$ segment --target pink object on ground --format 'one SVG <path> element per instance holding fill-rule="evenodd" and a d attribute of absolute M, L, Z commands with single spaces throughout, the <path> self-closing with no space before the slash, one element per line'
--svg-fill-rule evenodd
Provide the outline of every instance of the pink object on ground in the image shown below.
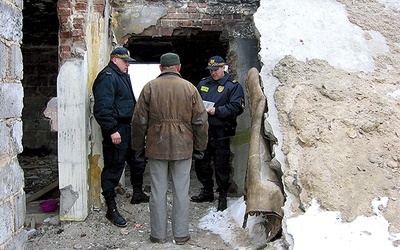
<path fill-rule="evenodd" d="M 59 202 L 58 200 L 48 200 L 41 202 L 39 205 L 43 212 L 50 212 L 54 211 L 58 208 Z"/>

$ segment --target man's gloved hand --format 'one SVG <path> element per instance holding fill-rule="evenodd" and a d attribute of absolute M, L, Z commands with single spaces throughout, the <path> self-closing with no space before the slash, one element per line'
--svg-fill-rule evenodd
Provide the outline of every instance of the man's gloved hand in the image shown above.
<path fill-rule="evenodd" d="M 204 155 L 204 151 L 200 151 L 195 149 L 194 148 L 192 158 L 196 160 L 200 160 L 203 159 Z"/>
<path fill-rule="evenodd" d="M 144 149 L 140 149 L 142 150 L 134 151 L 134 157 L 136 161 L 145 161 L 146 159 L 145 155 L 145 151 Z"/>

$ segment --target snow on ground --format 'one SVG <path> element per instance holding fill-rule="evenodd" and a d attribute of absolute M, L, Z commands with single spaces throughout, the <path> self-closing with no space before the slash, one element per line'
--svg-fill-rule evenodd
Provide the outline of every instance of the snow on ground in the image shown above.
<path fill-rule="evenodd" d="M 373 250 L 380 249 L 384 250 L 395 249 L 399 249 L 393 246 L 393 241 L 400 239 L 400 234 L 392 235 L 388 233 L 389 224 L 382 215 L 382 210 L 387 206 L 388 198 L 385 197 L 376 199 L 372 202 L 373 210 L 377 216 L 366 217 L 362 215 L 350 223 L 346 223 L 341 220 L 341 216 L 339 212 L 327 211 L 322 211 L 319 206 L 316 200 L 313 200 L 311 207 L 306 211 L 304 215 L 288 219 L 287 223 L 288 231 L 294 238 L 294 243 L 293 250 L 312 249 L 319 249 L 334 250 L 338 249 L 365 250 Z"/>
<path fill-rule="evenodd" d="M 243 196 L 242 198 L 229 198 L 228 203 L 228 208 L 221 212 L 216 212 L 214 207 L 209 208 L 208 214 L 199 220 L 199 228 L 206 230 L 219 235 L 225 241 L 237 246 L 236 250 L 243 249 L 252 249 L 251 247 L 243 245 L 242 237 L 239 235 L 245 233 L 251 238 L 251 244 L 254 246 L 258 246 L 265 243 L 266 236 L 264 227 L 260 224 L 263 220 L 259 217 L 253 216 L 248 217 L 247 225 L 245 229 L 242 228 L 246 207 Z"/>

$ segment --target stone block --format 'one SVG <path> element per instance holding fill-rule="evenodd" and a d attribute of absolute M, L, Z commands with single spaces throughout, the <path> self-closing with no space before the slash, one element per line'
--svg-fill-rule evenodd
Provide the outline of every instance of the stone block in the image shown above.
<path fill-rule="evenodd" d="M 0 206 L 0 226 L 1 224 L 0 231 L 0 245 L 1 245 L 12 236 L 12 211 L 10 202 L 6 202 L 1 205 Z"/>
<path fill-rule="evenodd" d="M 11 54 L 10 61 L 10 68 L 11 78 L 14 79 L 21 80 L 23 77 L 23 68 L 22 53 L 20 47 L 16 45 L 13 45 L 9 48 L 11 48 L 11 51 L 10 56 Z"/>
<path fill-rule="evenodd" d="M 2 118 L 4 119 L 12 117 L 21 117 L 22 113 L 23 103 L 23 89 L 22 84 L 14 83 L 4 83 L 0 85 L 0 119 Z"/>
<path fill-rule="evenodd" d="M 1 188 L 0 191 L 0 200 L 4 200 L 15 194 L 19 193 L 24 186 L 24 174 L 22 169 L 19 165 L 17 159 L 9 163 L 4 161 L 4 165 L 0 168 L 0 183 L 3 183 Z M 0 214 L 3 215 L 3 214 L 0 210 Z M 0 225 L 4 225 L 1 223 L 0 221 Z M 4 138 L 5 137 L 0 137 L 0 138 Z"/>
<path fill-rule="evenodd" d="M 10 122 L 11 130 L 11 145 L 13 153 L 13 155 L 16 155 L 22 152 L 23 150 L 22 140 L 23 134 L 23 130 L 22 121 L 20 120 L 14 120 Z"/>
<path fill-rule="evenodd" d="M 23 6 L 23 0 L 12 0 L 12 1 L 14 4 L 16 6 L 22 10 Z"/>
<path fill-rule="evenodd" d="M 6 76 L 6 71 L 8 67 L 7 62 L 7 46 L 2 42 L 0 42 L 0 78 L 3 78 L 3 80 Z"/>
<path fill-rule="evenodd" d="M 23 227 L 24 226 L 26 210 L 26 203 L 25 194 L 23 190 L 21 188 L 21 191 L 15 196 L 14 197 L 13 203 L 14 205 L 14 230 L 17 231 Z"/>
<path fill-rule="evenodd" d="M 0 138 L 2 138 L 2 143 L 0 143 L 0 155 L 9 155 L 9 130 L 8 128 L 5 120 L 0 120 Z M 1 160 L 0 162 L 1 164 Z M 1 172 L 1 168 L 0 170 Z M 1 198 L 1 194 L 0 196 Z"/>
<path fill-rule="evenodd" d="M 4 250 L 11 250 L 22 249 L 26 249 L 26 244 L 28 237 L 27 231 L 25 230 L 20 230 L 11 240 L 5 247 Z"/>
<path fill-rule="evenodd" d="M 22 40 L 22 11 L 12 7 L 8 4 L 1 0 L 0 5 L 0 9 L 2 10 L 2 14 L 0 16 L 0 23 L 3 25 L 0 25 L 0 37 L 5 38 L 3 39 L 19 42 L 23 41 Z"/>

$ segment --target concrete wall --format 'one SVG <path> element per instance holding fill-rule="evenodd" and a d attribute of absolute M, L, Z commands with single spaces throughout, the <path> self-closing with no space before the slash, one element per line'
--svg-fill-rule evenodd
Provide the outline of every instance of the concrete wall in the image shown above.
<path fill-rule="evenodd" d="M 23 103 L 23 89 L 21 83 L 23 73 L 22 56 L 20 46 L 22 39 L 22 12 L 23 4 L 22 0 L 6 1 L 8 0 L 0 0 L 0 8 L 2 13 L 0 16 L 0 139 L 2 142 L 0 146 L 0 249 L 24 249 L 27 241 L 27 235 L 23 227 L 25 215 L 25 194 L 23 189 L 24 183 L 23 172 L 17 160 L 17 154 L 22 152 L 22 123 L 21 119 Z"/>

